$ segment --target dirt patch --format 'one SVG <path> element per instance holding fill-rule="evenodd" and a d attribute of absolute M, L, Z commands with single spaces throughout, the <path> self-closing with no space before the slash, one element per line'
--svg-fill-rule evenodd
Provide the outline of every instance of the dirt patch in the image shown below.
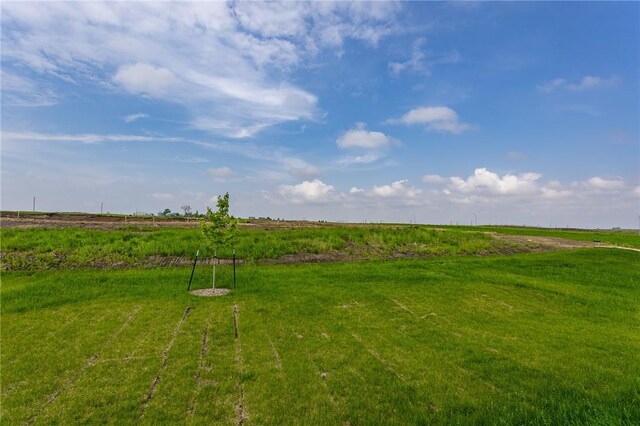
<path fill-rule="evenodd" d="M 147 216 L 124 215 L 120 216 L 85 214 L 51 213 L 33 214 L 24 214 L 20 215 L 16 212 L 2 212 L 1 223 L 2 228 L 64 228 L 66 227 L 109 230 L 130 227 L 197 227 L 201 222 L 195 218 L 158 218 Z"/>
<path fill-rule="evenodd" d="M 525 247 L 531 251 L 548 251 L 562 249 L 569 249 L 604 246 L 602 244 L 593 242 L 573 240 L 554 237 L 533 236 L 509 235 L 494 233 L 488 233 L 493 237 L 502 240 L 512 242 Z"/>
<path fill-rule="evenodd" d="M 0 216 L 1 227 L 5 229 L 16 228 L 81 228 L 110 230 L 131 227 L 155 227 L 188 228 L 199 227 L 201 218 L 189 217 L 170 217 L 139 215 L 116 215 L 81 213 L 20 213 L 12 211 L 1 211 Z M 286 229 L 341 227 L 367 227 L 372 225 L 365 223 L 339 223 L 319 221 L 290 220 L 248 219 L 238 223 L 239 228 L 272 230 L 279 229 Z M 376 224 L 377 227 L 388 228 L 397 228 L 398 225 Z"/>
<path fill-rule="evenodd" d="M 222 296 L 223 296 L 229 293 L 230 291 L 229 289 L 221 288 L 218 288 L 214 289 L 202 289 L 194 290 L 190 292 L 192 295 L 209 297 Z"/>

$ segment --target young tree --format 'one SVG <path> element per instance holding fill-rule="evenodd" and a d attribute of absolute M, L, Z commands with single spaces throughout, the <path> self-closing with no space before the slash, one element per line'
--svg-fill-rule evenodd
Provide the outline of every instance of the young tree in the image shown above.
<path fill-rule="evenodd" d="M 214 254 L 214 260 L 212 280 L 212 287 L 215 288 L 215 281 L 217 258 L 217 250 L 231 245 L 236 235 L 237 229 L 237 220 L 229 214 L 229 195 L 228 191 L 223 197 L 217 196 L 217 210 L 213 211 L 211 208 L 207 207 L 205 218 L 202 222 L 202 231 L 209 248 L 213 250 Z"/>

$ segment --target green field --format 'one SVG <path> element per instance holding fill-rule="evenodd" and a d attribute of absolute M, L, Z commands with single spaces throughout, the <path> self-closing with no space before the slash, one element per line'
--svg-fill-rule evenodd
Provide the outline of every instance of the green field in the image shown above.
<path fill-rule="evenodd" d="M 238 271 L 238 288 L 222 298 L 200 298 L 186 293 L 190 268 L 95 270 L 14 271 L 2 273 L 1 340 L 1 424 L 69 424 L 73 423 L 226 424 L 640 424 L 640 254 L 611 248 L 495 256 L 441 256 L 424 259 L 285 265 L 242 265 Z M 210 270 L 198 268 L 194 287 L 208 286 Z M 239 306 L 239 338 L 234 338 L 232 306 Z M 222 267 L 220 282 L 230 284 L 230 267 Z M 31 249 L 37 250 L 39 239 L 33 239 Z"/>

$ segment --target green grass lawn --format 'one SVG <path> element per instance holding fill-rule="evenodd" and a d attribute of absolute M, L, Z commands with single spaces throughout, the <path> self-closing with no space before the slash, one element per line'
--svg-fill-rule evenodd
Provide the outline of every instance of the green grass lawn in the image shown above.
<path fill-rule="evenodd" d="M 1 424 L 135 423 L 156 424 L 409 424 L 640 424 L 640 254 L 620 250 L 586 249 L 574 251 L 506 256 L 432 258 L 428 260 L 265 266 L 247 265 L 238 270 L 239 288 L 222 298 L 198 298 L 185 292 L 190 268 L 105 271 L 28 271 L 3 273 L 1 295 Z M 194 285 L 201 288 L 208 284 L 210 269 L 200 268 Z M 232 307 L 238 305 L 240 337 L 234 340 Z M 230 282 L 229 268 L 222 268 L 221 281 Z"/>

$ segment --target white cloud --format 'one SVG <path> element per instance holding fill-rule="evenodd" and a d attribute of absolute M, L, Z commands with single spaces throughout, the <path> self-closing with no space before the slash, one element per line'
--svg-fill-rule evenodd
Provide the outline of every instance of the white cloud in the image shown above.
<path fill-rule="evenodd" d="M 255 2 L 82 2 L 74 3 L 52 2 L 2 2 L 2 30 L 3 59 L 13 67 L 48 75 L 74 84 L 89 84 L 108 90 L 123 89 L 132 94 L 176 102 L 190 115 L 193 127 L 229 137 L 250 137 L 265 128 L 282 122 L 313 119 L 319 115 L 316 96 L 287 81 L 291 70 L 329 48 L 342 52 L 347 40 L 361 40 L 373 46 L 382 38 L 398 30 L 394 25 L 394 18 L 401 6 L 395 3 Z M 49 103 L 55 96 L 47 96 L 46 102 L 39 98 L 36 103 Z"/>
<path fill-rule="evenodd" d="M 568 205 L 578 205 L 579 200 L 603 200 L 607 197 L 626 194 L 628 197 L 633 191 L 628 192 L 629 187 L 625 181 L 619 177 L 604 178 L 600 177 L 593 177 L 583 181 L 578 181 L 565 185 L 556 180 L 541 182 L 541 174 L 532 172 L 516 174 L 508 173 L 501 176 L 484 168 L 476 168 L 471 176 L 465 178 L 453 176 L 445 180 L 440 180 L 438 176 L 427 175 L 422 180 L 428 183 L 439 184 L 443 186 L 441 193 L 454 203 L 465 204 L 477 203 L 486 205 L 495 202 L 520 203 L 537 203 L 541 202 L 554 203 L 556 209 L 564 203 Z"/>
<path fill-rule="evenodd" d="M 278 192 L 290 202 L 298 204 L 307 202 L 312 203 L 321 203 L 333 201 L 338 197 L 333 186 L 325 183 L 318 179 L 315 179 L 311 181 L 303 181 L 302 183 L 295 185 L 281 185 Z"/>
<path fill-rule="evenodd" d="M 433 184 L 439 184 L 444 182 L 447 180 L 443 177 L 438 175 L 425 175 L 422 177 L 422 181 L 426 183 Z"/>
<path fill-rule="evenodd" d="M 375 47 L 379 40 L 397 30 L 393 25 L 393 18 L 401 6 L 394 2 L 270 2 L 266 3 L 250 2 L 238 2 L 233 5 L 234 14 L 244 28 L 267 39 L 281 38 L 290 39 L 302 39 L 307 49 L 313 52 L 322 47 L 341 48 L 345 40 L 350 38 L 364 41 Z"/>
<path fill-rule="evenodd" d="M 134 113 L 136 114 L 132 114 L 122 117 L 122 119 L 127 123 L 131 123 L 136 121 L 140 119 L 147 118 L 149 117 L 149 115 L 145 113 Z"/>
<path fill-rule="evenodd" d="M 178 85 L 178 81 L 173 73 L 169 69 L 154 66 L 142 63 L 137 63 L 120 66 L 112 81 L 122 86 L 127 91 L 134 94 L 144 94 L 156 97 L 162 97 L 167 95 L 171 89 Z"/>
<path fill-rule="evenodd" d="M 400 197 L 412 199 L 418 197 L 423 191 L 410 185 L 408 180 L 405 179 L 403 180 L 396 181 L 388 185 L 376 186 L 373 187 L 371 193 L 376 196 L 385 198 L 392 197 Z"/>
<path fill-rule="evenodd" d="M 536 182 L 541 176 L 539 173 L 525 173 L 516 175 L 510 174 L 506 174 L 501 177 L 485 168 L 475 168 L 474 174 L 465 179 L 455 176 L 450 178 L 450 182 L 449 189 L 453 192 L 468 194 L 510 195 L 530 194 L 536 192 L 538 188 Z"/>
<path fill-rule="evenodd" d="M 458 121 L 458 116 L 456 112 L 450 108 L 442 106 L 436 107 L 425 107 L 414 109 L 405 114 L 399 121 L 400 123 L 408 125 L 419 124 L 428 124 L 436 122 Z"/>
<path fill-rule="evenodd" d="M 564 79 L 559 78 L 543 83 L 537 86 L 538 90 L 546 93 L 550 93 L 558 90 L 583 91 L 597 88 L 612 87 L 618 84 L 619 79 L 616 75 L 609 78 L 605 78 L 594 76 L 584 76 L 578 83 L 572 83 Z"/>
<path fill-rule="evenodd" d="M 444 106 L 436 106 L 434 107 L 422 107 L 411 110 L 401 117 L 396 119 L 389 119 L 386 123 L 393 124 L 416 125 L 425 125 L 427 129 L 443 132 L 448 132 L 454 134 L 459 134 L 474 127 L 470 124 L 464 123 L 460 121 L 457 113 L 451 108 Z"/>
<path fill-rule="evenodd" d="M 245 3 L 236 3 L 234 10 L 241 24 L 249 30 L 257 33 L 264 37 L 287 37 L 302 36 L 307 33 L 307 24 L 304 19 L 304 14 L 300 12 L 299 5 L 294 3 L 272 2 L 261 5 L 249 2 Z"/>
<path fill-rule="evenodd" d="M 588 186 L 594 189 L 599 190 L 605 191 L 618 190 L 624 188 L 625 184 L 624 180 L 618 177 L 608 178 L 596 177 L 589 178 L 587 181 Z"/>
<path fill-rule="evenodd" d="M 352 187 L 349 191 L 350 194 L 357 194 L 365 192 L 363 191 L 365 190 L 357 187 Z"/>
<path fill-rule="evenodd" d="M 240 179 L 241 175 L 237 173 L 227 166 L 225 166 L 218 168 L 211 168 L 207 169 L 207 173 L 212 177 L 215 182 L 225 182 L 236 181 Z"/>
<path fill-rule="evenodd" d="M 347 131 L 340 136 L 336 141 L 338 147 L 342 149 L 354 148 L 377 149 L 386 147 L 392 143 L 393 139 L 381 132 L 373 131 L 367 131 L 364 123 L 357 123 L 355 128 Z"/>
<path fill-rule="evenodd" d="M 549 187 L 541 187 L 541 193 L 544 198 L 552 199 L 565 198 L 574 195 L 572 191 L 564 189 L 560 189 Z"/>
<path fill-rule="evenodd" d="M 173 195 L 169 193 L 159 192 L 155 192 L 157 193 L 153 193 L 149 194 L 150 197 L 159 200 L 168 200 L 173 199 Z"/>

